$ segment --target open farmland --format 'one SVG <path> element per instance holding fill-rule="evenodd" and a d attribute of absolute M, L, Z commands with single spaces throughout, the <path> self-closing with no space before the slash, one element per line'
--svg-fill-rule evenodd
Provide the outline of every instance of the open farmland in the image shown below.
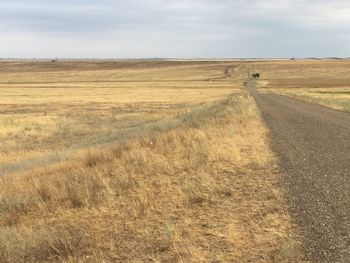
<path fill-rule="evenodd" d="M 114 61 L 6 62 L 0 64 L 0 262 L 165 262 L 221 262 L 347 262 L 349 251 L 348 241 L 349 145 L 349 88 L 348 61 L 323 60 L 271 61 Z M 255 71 L 262 75 L 257 80 L 250 77 Z"/>
<path fill-rule="evenodd" d="M 0 262 L 146 262 L 173 262 L 234 261 L 239 262 L 300 261 L 302 256 L 299 246 L 301 239 L 298 234 L 298 228 L 292 223 L 282 191 L 275 157 L 269 148 L 268 134 L 254 101 L 242 85 L 246 75 L 245 66 L 237 62 L 20 62 L 0 64 L 1 125 L 0 232 Z"/>
<path fill-rule="evenodd" d="M 62 63 L 56 64 L 40 62 L 34 63 L 1 63 L 0 90 L 1 103 L 0 114 L 0 136 L 1 140 L 0 149 L 0 174 L 8 173 L 59 160 L 69 158 L 76 152 L 95 146 L 112 142 L 126 136 L 140 132 L 148 125 L 167 117 L 173 117 L 203 103 L 216 101 L 228 95 L 239 91 L 240 85 L 232 85 L 232 81 L 225 79 L 219 79 L 213 82 L 207 79 L 221 78 L 226 65 L 205 64 L 195 67 L 180 64 L 170 67 L 155 63 L 150 65 L 141 63 Z"/>

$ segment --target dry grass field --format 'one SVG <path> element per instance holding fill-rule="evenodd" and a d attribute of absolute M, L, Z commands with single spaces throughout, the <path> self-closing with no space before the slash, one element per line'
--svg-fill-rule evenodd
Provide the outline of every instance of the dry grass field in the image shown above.
<path fill-rule="evenodd" d="M 206 81 L 222 76 L 225 65 L 206 64 L 196 67 L 181 64 L 174 67 L 167 67 L 163 65 L 145 65 L 141 63 L 109 63 L 61 63 L 52 68 L 52 63 L 1 63 L 0 86 L 1 107 L 0 112 L 0 174 L 13 172 L 19 169 L 25 169 L 57 160 L 69 158 L 75 152 L 93 146 L 111 142 L 124 136 L 136 133 L 146 125 L 166 117 L 174 116 L 202 103 L 217 100 L 235 91 L 240 86 L 232 86 L 232 82 L 224 79 L 215 81 Z"/>
<path fill-rule="evenodd" d="M 268 134 L 253 100 L 242 87 L 246 68 L 239 63 L 216 62 L 17 62 L 0 64 L 0 262 L 230 262 L 294 262 L 300 260 L 301 254 L 296 229 L 291 222 L 280 187 L 280 179 L 275 158 L 268 147 Z"/>
<path fill-rule="evenodd" d="M 271 92 L 289 96 L 309 102 L 344 111 L 350 111 L 350 60 L 293 60 L 289 61 L 255 62 L 250 65 L 251 71 L 258 71 L 262 73 L 261 80 L 257 81 L 257 86 L 261 92 Z"/>

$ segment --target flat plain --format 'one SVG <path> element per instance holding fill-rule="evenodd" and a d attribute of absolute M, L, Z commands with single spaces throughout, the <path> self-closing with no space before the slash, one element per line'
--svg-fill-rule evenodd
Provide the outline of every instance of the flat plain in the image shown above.
<path fill-rule="evenodd" d="M 88 147 L 112 141 L 127 130 L 136 129 L 144 124 L 150 123 L 185 111 L 192 107 L 205 102 L 217 100 L 232 92 L 232 83 L 226 80 L 215 82 L 206 81 L 206 78 L 214 78 L 221 73 L 220 65 L 209 65 L 209 72 L 205 65 L 195 68 L 185 65 L 181 65 L 171 68 L 156 64 L 150 66 L 140 63 L 63 63 L 59 65 L 52 65 L 44 62 L 29 63 L 14 63 L 2 65 L 0 87 L 1 104 L 0 127 L 1 146 L 0 157 L 0 174 L 35 165 L 38 162 L 43 164 L 52 160 L 68 158 L 72 153 Z"/>
<path fill-rule="evenodd" d="M 241 62 L 156 61 L 60 62 L 0 62 L 0 134 L 1 138 L 0 173 L 0 262 L 179 262 L 228 261 L 245 262 L 296 261 L 302 257 L 298 228 L 292 222 L 281 187 L 276 158 L 269 147 L 268 133 L 253 99 L 243 86 L 248 68 Z"/>
<path fill-rule="evenodd" d="M 350 60 L 206 61 L 140 61 L 23 61 L 0 62 L 0 262 L 251 262 L 289 262 L 346 260 L 346 217 L 337 216 L 347 207 L 336 198 L 346 196 L 348 167 L 343 162 L 349 154 L 346 122 L 350 119 L 345 111 L 349 111 Z M 319 150 L 326 145 L 332 150 L 332 156 Z M 339 110 L 320 109 L 310 104 L 316 104 Z M 260 79 L 251 79 L 251 73 L 260 72 Z M 334 223 L 344 230 L 340 235 Z M 324 177 L 323 170 L 328 173 L 336 176 Z M 336 144 L 327 139 L 331 133 Z M 327 189 L 333 189 L 335 194 L 327 194 Z M 286 96 L 310 103 L 299 102 Z M 305 215 L 303 209 L 312 211 Z M 330 241 L 335 249 L 328 247 Z"/>

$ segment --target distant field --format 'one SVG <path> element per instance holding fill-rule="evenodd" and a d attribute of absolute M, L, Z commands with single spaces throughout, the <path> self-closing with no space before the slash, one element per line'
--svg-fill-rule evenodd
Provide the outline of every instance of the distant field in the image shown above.
<path fill-rule="evenodd" d="M 143 130 L 145 125 L 169 117 L 186 112 L 190 108 L 204 103 L 217 101 L 232 93 L 239 92 L 240 84 L 233 85 L 231 80 L 225 79 L 224 72 L 226 64 L 204 63 L 194 66 L 175 62 L 170 64 L 156 63 L 145 64 L 141 63 L 81 63 L 77 62 L 53 63 L 47 62 L 25 63 L 0 63 L 0 140 L 0 173 L 7 173 L 67 158 L 76 152 L 94 146 L 115 141 L 128 134 Z"/>
<path fill-rule="evenodd" d="M 257 82 L 257 86 L 261 92 L 271 92 L 289 96 L 309 102 L 344 111 L 350 111 L 350 60 L 308 60 L 300 61 L 295 61 L 254 62 L 250 66 L 251 70 L 261 72 L 261 80 Z"/>

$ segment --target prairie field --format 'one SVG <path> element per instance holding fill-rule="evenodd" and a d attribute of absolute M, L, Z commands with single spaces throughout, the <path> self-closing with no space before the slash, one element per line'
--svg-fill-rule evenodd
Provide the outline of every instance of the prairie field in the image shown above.
<path fill-rule="evenodd" d="M 243 85 L 253 72 L 259 72 L 262 76 L 253 83 L 259 92 L 280 94 L 344 111 L 350 111 L 350 61 L 285 60 L 281 61 L 220 62 L 216 61 L 119 61 L 1 62 L 0 68 L 0 262 L 227 262 L 301 262 L 304 257 L 302 232 L 290 214 L 277 158 L 271 151 L 269 134 L 254 100 Z"/>
<path fill-rule="evenodd" d="M 335 109 L 350 112 L 350 60 L 291 60 L 289 61 L 255 62 L 249 66 L 250 70 L 261 72 L 261 78 L 256 85 L 259 91 L 281 94 L 312 103 L 318 104 Z"/>
<path fill-rule="evenodd" d="M 279 263 L 350 263 L 350 36 L 350 1 L 319 1 L 255 0 L 249 1 L 181 0 L 177 1 L 151 0 L 4 1 L 0 2 L 0 263 Z"/>
<path fill-rule="evenodd" d="M 208 79 L 220 77 L 226 65 L 202 65 L 198 67 L 193 67 L 179 64 L 174 67 L 166 67 L 162 65 L 144 65 L 140 63 L 123 63 L 110 65 L 103 63 L 64 63 L 52 69 L 51 63 L 36 63 L 5 63 L 1 64 L 0 89 L 1 104 L 0 113 L 0 174 L 12 172 L 46 164 L 57 160 L 69 158 L 72 154 L 91 147 L 112 142 L 121 138 L 144 130 L 146 126 L 165 118 L 169 118 L 185 112 L 192 108 L 208 102 L 214 102 L 232 93 L 239 91 L 240 85 L 232 85 L 232 81 L 221 79 L 215 81 L 207 81 Z"/>
<path fill-rule="evenodd" d="M 294 261 L 301 258 L 300 239 L 287 211 L 275 158 L 269 148 L 268 134 L 254 101 L 242 85 L 246 76 L 246 67 L 237 62 L 142 62 L 0 62 L 0 133 L 1 139 L 0 164 L 0 262 L 177 262 L 234 261 L 241 262 Z"/>

